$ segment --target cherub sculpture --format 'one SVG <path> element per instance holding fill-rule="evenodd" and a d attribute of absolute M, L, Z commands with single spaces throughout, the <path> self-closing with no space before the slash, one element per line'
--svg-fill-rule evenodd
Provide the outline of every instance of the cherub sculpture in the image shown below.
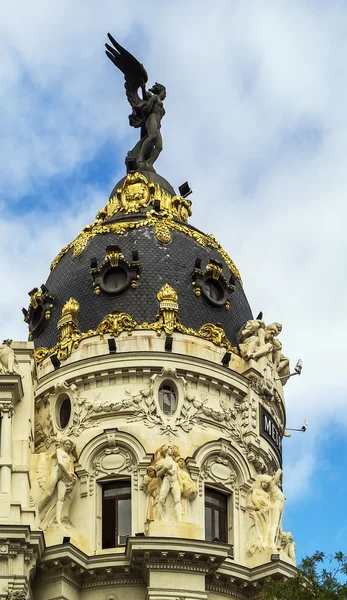
<path fill-rule="evenodd" d="M 147 91 L 145 86 L 148 80 L 148 75 L 143 65 L 131 54 L 125 49 L 108 33 L 108 37 L 113 46 L 106 43 L 106 54 L 116 67 L 124 74 L 127 99 L 132 107 L 132 113 L 129 117 L 129 124 L 136 128 L 141 128 L 141 136 L 139 141 L 127 156 L 136 160 L 137 167 L 154 171 L 153 165 L 162 150 L 163 146 L 161 131 L 161 120 L 165 113 L 163 102 L 166 96 L 166 87 L 157 82 Z M 137 92 L 141 88 L 142 100 Z"/>

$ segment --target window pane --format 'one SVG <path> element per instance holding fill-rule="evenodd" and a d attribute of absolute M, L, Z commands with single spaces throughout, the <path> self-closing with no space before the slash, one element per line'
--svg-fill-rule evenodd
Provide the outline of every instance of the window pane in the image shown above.
<path fill-rule="evenodd" d="M 219 525 L 219 535 L 217 535 L 221 542 L 227 542 L 227 514 L 224 512 L 220 512 L 218 513 L 219 521 L 218 519 Z"/>
<path fill-rule="evenodd" d="M 119 482 L 114 482 L 110 484 L 103 485 L 103 496 L 106 498 L 112 498 L 124 496 L 130 496 L 131 492 L 131 487 L 130 482 L 123 481 Z"/>
<path fill-rule="evenodd" d="M 223 494 L 213 490 L 209 488 L 205 488 L 205 502 L 210 505 L 225 511 L 227 510 L 227 498 L 228 497 Z"/>
<path fill-rule="evenodd" d="M 177 408 L 177 399 L 175 391 L 170 385 L 166 384 L 161 386 L 159 390 L 159 404 L 162 411 L 167 415 L 173 415 Z"/>
<path fill-rule="evenodd" d="M 102 506 L 102 548 L 110 548 L 115 547 L 115 527 L 116 529 L 115 520 L 115 504 L 114 500 L 107 500 L 103 499 Z"/>
<path fill-rule="evenodd" d="M 212 541 L 212 510 L 211 508 L 206 506 L 205 509 L 205 540 L 208 541 Z"/>
<path fill-rule="evenodd" d="M 122 544 L 125 543 L 124 537 L 122 540 L 122 536 L 131 536 L 131 499 L 119 499 L 118 502 L 118 544 Z"/>

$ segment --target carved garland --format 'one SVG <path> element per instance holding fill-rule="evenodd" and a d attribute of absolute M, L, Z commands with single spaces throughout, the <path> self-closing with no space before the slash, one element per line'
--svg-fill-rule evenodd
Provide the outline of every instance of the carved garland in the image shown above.
<path fill-rule="evenodd" d="M 154 211 L 149 211 L 144 219 L 137 221 L 133 221 L 118 223 L 102 223 L 101 219 L 97 218 L 92 225 L 86 226 L 78 236 L 69 244 L 63 248 L 51 264 L 51 271 L 55 268 L 62 257 L 72 248 L 75 259 L 80 256 L 86 248 L 88 241 L 99 234 L 110 233 L 115 233 L 121 235 L 125 234 L 130 229 L 138 229 L 142 227 L 154 227 L 158 240 L 164 243 L 169 243 L 171 238 L 170 231 L 179 231 L 187 235 L 204 247 L 212 247 L 220 253 L 233 275 L 239 280 L 242 286 L 240 274 L 233 261 L 216 240 L 213 235 L 206 235 L 192 229 L 188 226 L 181 223 L 177 223 L 169 213 L 165 211 L 160 215 Z"/>

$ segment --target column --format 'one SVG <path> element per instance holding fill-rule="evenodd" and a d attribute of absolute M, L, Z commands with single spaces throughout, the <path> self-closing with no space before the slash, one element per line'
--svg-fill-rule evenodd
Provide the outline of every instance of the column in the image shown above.
<path fill-rule="evenodd" d="M 0 457 L 1 461 L 0 484 L 0 489 L 1 493 L 11 493 L 11 473 L 12 451 L 12 418 L 14 410 L 12 403 L 2 402 L 0 405 L 1 421 L 0 444 Z"/>

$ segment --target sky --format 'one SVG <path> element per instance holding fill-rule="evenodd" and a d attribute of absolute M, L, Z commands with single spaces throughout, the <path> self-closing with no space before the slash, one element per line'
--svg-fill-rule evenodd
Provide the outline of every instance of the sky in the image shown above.
<path fill-rule="evenodd" d="M 299 357 L 303 362 L 302 375 L 290 379 L 285 387 L 288 427 L 300 428 L 305 417 L 310 422 L 306 434 L 296 433 L 284 441 L 284 491 L 287 497 L 283 526 L 295 535 L 298 559 L 319 549 L 326 552 L 347 551 L 346 485 L 347 443 L 346 373 L 347 299 L 346 266 L 347 115 L 346 106 L 347 4 L 341 0 L 174 0 L 170 1 L 114 0 L 62 0 L 58 2 L 2 0 L 0 6 L 0 239 L 1 264 L 0 327 L 2 338 L 27 339 L 27 328 L 22 319 L 21 308 L 28 305 L 28 291 L 46 281 L 51 261 L 63 246 L 71 241 L 105 204 L 115 183 L 124 175 L 124 155 L 135 144 L 138 132 L 128 126 L 129 107 L 123 88 L 123 77 L 105 57 L 103 46 L 108 30 L 145 65 L 151 83 L 159 81 L 167 85 L 166 114 L 162 123 L 164 149 L 155 167 L 176 188 L 187 179 L 193 190 L 193 216 L 189 221 L 204 232 L 213 233 L 240 269 L 246 294 L 256 316 L 261 309 L 265 322 L 281 321 L 283 350 L 294 366 Z"/>

